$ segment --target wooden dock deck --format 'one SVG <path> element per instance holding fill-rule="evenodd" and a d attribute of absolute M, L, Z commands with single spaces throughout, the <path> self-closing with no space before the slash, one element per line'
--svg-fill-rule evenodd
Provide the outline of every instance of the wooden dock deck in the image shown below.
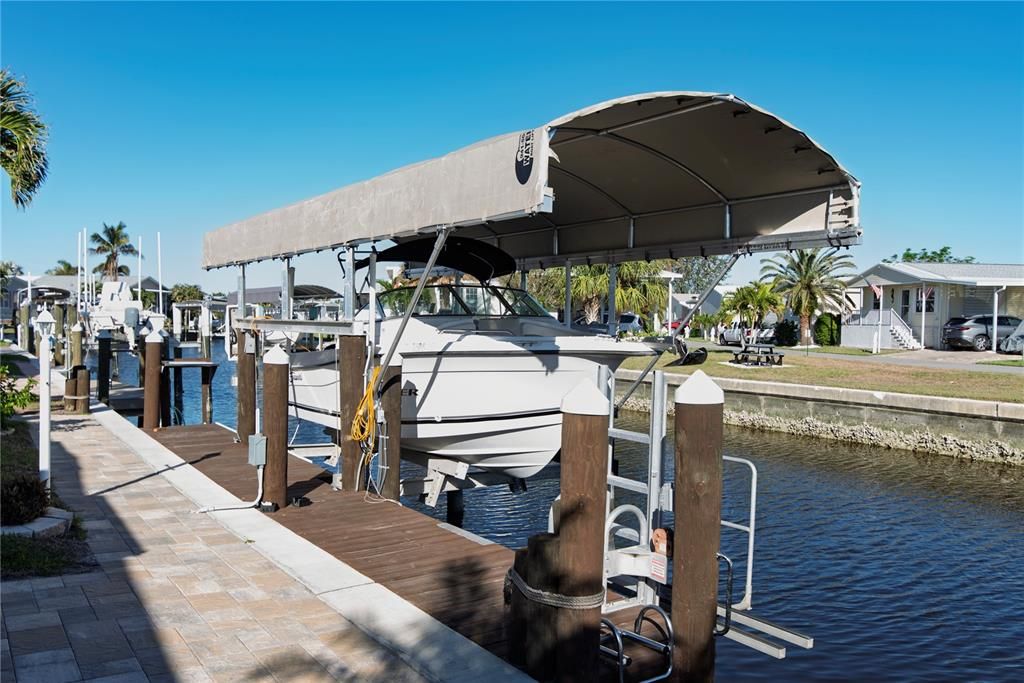
<path fill-rule="evenodd" d="M 495 543 L 481 542 L 421 513 L 391 502 L 368 499 L 364 493 L 333 491 L 330 486 L 330 476 L 316 466 L 290 456 L 288 474 L 288 497 L 306 496 L 313 504 L 302 507 L 289 507 L 272 514 L 272 519 L 385 587 L 449 627 L 498 656 L 507 659 L 507 645 L 504 628 L 503 584 L 505 575 L 513 560 L 513 551 Z M 241 500 L 252 500 L 256 494 L 255 470 L 247 463 L 247 449 L 234 441 L 234 433 L 218 425 L 194 425 L 161 429 L 153 434 L 155 439 Z M 658 658 L 630 650 L 636 661 L 628 670 L 631 679 L 650 675 L 661 666 Z M 631 624 L 634 610 L 615 613 L 615 623 Z M 615 680 L 612 666 L 602 667 L 606 680 Z"/>

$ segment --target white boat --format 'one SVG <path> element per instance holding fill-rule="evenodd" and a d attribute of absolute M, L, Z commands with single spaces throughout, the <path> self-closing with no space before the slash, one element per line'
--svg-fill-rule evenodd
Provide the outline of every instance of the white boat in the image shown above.
<path fill-rule="evenodd" d="M 402 449 L 404 458 L 445 457 L 482 469 L 520 478 L 531 477 L 551 461 L 560 448 L 561 398 L 583 380 L 596 382 L 600 364 L 614 371 L 627 357 L 655 355 L 656 351 L 646 344 L 564 327 L 525 291 L 479 284 L 426 286 L 396 349 L 402 360 Z M 334 349 L 293 353 L 291 357 L 292 387 L 291 403 L 301 418 L 346 431 L 349 425 L 339 425 L 338 374 Z M 378 294 L 379 347 L 389 349 L 414 289 L 404 288 Z M 360 317 L 369 319 L 365 308 Z"/>

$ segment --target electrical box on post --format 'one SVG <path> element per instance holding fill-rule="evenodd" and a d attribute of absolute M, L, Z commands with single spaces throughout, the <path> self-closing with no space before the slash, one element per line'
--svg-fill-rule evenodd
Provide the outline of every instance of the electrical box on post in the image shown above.
<path fill-rule="evenodd" d="M 261 434 L 249 435 L 248 446 L 248 461 L 251 466 L 265 466 L 266 462 L 267 438 Z"/>

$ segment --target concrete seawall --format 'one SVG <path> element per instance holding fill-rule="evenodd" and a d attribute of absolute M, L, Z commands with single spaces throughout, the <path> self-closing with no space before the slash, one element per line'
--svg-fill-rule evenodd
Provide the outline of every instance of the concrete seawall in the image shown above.
<path fill-rule="evenodd" d="M 951 398 L 806 385 L 777 383 L 716 377 L 715 381 L 726 391 L 726 422 L 747 427 L 852 442 L 1024 466 L 1024 404 Z M 647 411 L 649 404 L 648 384 L 644 383 L 624 407 Z M 639 371 L 621 370 L 616 374 L 622 388 L 639 375 Z M 669 374 L 669 385 L 680 384 L 687 376 Z"/>

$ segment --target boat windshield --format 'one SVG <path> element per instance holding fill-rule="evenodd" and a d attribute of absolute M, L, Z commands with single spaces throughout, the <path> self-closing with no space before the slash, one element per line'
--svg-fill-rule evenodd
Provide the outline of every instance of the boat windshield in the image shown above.
<path fill-rule="evenodd" d="M 413 312 L 414 316 L 464 316 L 487 317 L 520 316 L 549 316 L 546 310 L 528 293 L 522 290 L 482 285 L 440 285 L 426 285 Z M 382 318 L 403 316 L 413 298 L 415 287 L 404 287 L 378 293 L 377 298 Z"/>

